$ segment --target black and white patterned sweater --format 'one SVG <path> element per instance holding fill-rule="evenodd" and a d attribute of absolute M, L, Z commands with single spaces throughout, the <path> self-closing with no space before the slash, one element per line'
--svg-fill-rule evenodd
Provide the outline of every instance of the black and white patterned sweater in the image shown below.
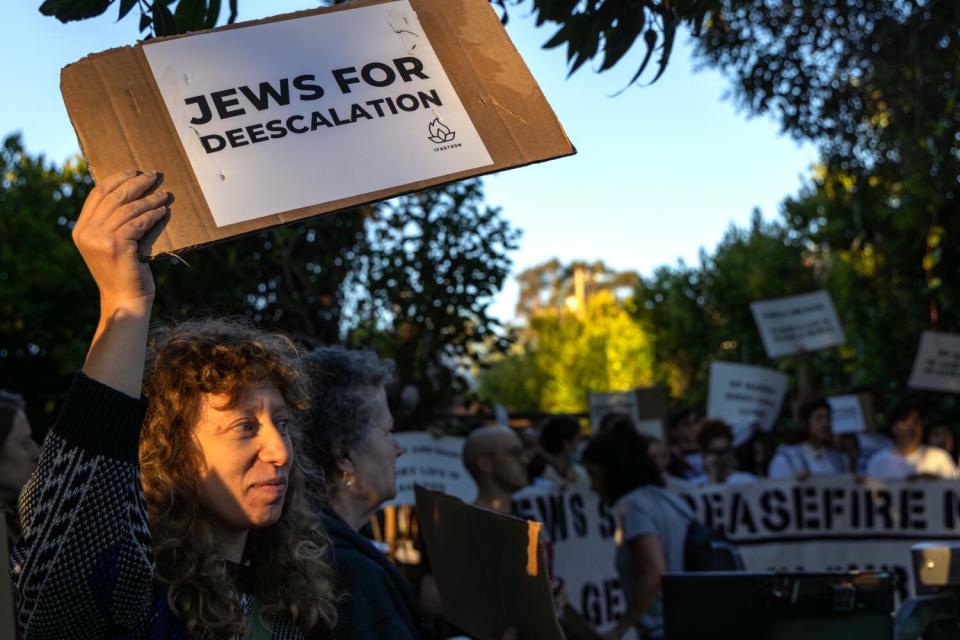
<path fill-rule="evenodd" d="M 138 466 L 139 433 L 146 409 L 143 403 L 78 373 L 56 425 L 44 442 L 38 467 L 19 498 L 23 532 L 11 555 L 11 575 L 15 588 L 17 622 L 22 640 L 188 640 L 185 624 L 167 606 L 166 587 L 155 578 L 150 536 Z M 301 640 L 304 634 L 288 619 L 280 619 L 273 625 L 272 640 Z M 240 579 L 237 586 L 249 617 L 254 600 Z"/>

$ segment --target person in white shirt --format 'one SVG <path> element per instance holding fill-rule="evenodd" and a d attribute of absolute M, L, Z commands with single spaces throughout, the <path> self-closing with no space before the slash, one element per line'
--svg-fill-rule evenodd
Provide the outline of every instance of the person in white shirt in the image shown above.
<path fill-rule="evenodd" d="M 758 479 L 753 474 L 735 470 L 735 458 L 733 450 L 733 433 L 731 427 L 721 420 L 707 420 L 701 423 L 698 432 L 698 442 L 702 455 L 705 472 L 690 481 L 697 485 L 718 484 L 725 484 L 736 485 L 753 483 Z"/>
<path fill-rule="evenodd" d="M 667 470 L 669 474 L 677 478 L 690 479 L 703 473 L 703 461 L 697 445 L 697 430 L 700 420 L 696 412 L 689 408 L 684 408 L 672 413 L 667 422 L 667 441 L 670 447 L 670 462 Z"/>
<path fill-rule="evenodd" d="M 955 462 L 957 459 L 957 453 L 956 440 L 953 427 L 948 421 L 941 419 L 935 419 L 926 423 L 924 442 L 928 445 L 938 447 L 945 450 Z"/>
<path fill-rule="evenodd" d="M 557 415 L 548 418 L 540 425 L 540 445 L 546 465 L 542 475 L 534 480 L 534 486 L 563 489 L 571 485 L 590 486 L 590 479 L 585 469 L 575 461 L 575 455 L 581 435 L 579 420 L 570 416 Z"/>
<path fill-rule="evenodd" d="M 951 479 L 960 477 L 957 466 L 946 451 L 938 447 L 923 445 L 923 425 L 921 408 L 913 404 L 905 404 L 895 410 L 891 416 L 891 431 L 894 438 L 894 445 L 875 454 L 870 459 L 867 466 L 867 476 L 890 479 L 921 478 L 940 478 Z"/>
<path fill-rule="evenodd" d="M 845 474 L 851 471 L 848 457 L 830 446 L 833 440 L 831 411 L 829 403 L 823 397 L 802 403 L 799 410 L 801 443 L 793 445 L 784 445 L 779 448 L 771 461 L 768 474 L 768 478 L 791 478 L 804 479 L 812 476 Z"/>

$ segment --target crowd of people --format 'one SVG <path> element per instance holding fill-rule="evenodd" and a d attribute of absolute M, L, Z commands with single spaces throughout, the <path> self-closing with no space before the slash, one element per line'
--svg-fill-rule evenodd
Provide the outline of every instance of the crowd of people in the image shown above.
<path fill-rule="evenodd" d="M 40 447 L 32 438 L 22 397 L 0 392 L 0 492 L 8 534 L 17 631 L 24 640 L 55 638 L 274 638 L 424 639 L 433 637 L 442 606 L 429 570 L 414 590 L 363 530 L 373 515 L 396 494 L 395 463 L 399 454 L 386 392 L 392 376 L 391 365 L 370 352 L 329 346 L 305 352 L 284 335 L 260 331 L 242 322 L 212 319 L 151 329 L 150 311 L 156 293 L 149 266 L 138 257 L 138 240 L 166 215 L 169 195 L 157 188 L 157 174 L 130 172 L 103 179 L 88 197 L 72 234 L 99 291 L 100 321 L 56 424 Z M 586 439 L 579 418 L 555 415 L 534 428 L 481 427 L 467 436 L 463 464 L 478 484 L 477 506 L 509 514 L 513 493 L 529 485 L 559 490 L 575 485 L 592 488 L 616 515 L 618 527 L 616 566 L 626 598 L 626 612 L 605 638 L 619 638 L 632 629 L 642 638 L 663 637 L 660 576 L 684 569 L 685 537 L 695 514 L 668 486 L 679 481 L 702 485 L 842 474 L 888 478 L 957 477 L 952 426 L 925 419 L 917 404 L 905 404 L 889 414 L 889 434 L 832 434 L 830 404 L 818 399 L 800 405 L 795 441 L 773 448 L 762 432 L 737 448 L 731 426 L 684 409 L 668 419 L 665 441 L 640 434 L 629 415 L 609 414 Z M 507 627 L 501 637 L 516 638 L 516 630 Z"/>

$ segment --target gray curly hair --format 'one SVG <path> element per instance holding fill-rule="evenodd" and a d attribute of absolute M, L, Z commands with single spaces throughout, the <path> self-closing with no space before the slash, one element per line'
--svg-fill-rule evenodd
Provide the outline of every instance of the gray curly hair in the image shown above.
<path fill-rule="evenodd" d="M 319 492 L 321 501 L 326 505 L 333 496 L 335 483 L 328 481 L 338 474 L 340 464 L 352 450 L 366 440 L 374 410 L 364 390 L 388 385 L 393 382 L 394 366 L 392 361 L 381 360 L 373 351 L 350 349 L 339 346 L 327 346 L 318 348 L 303 357 L 305 367 L 311 379 L 313 389 L 308 421 L 305 430 L 303 446 L 306 455 L 328 480 L 323 491 Z"/>

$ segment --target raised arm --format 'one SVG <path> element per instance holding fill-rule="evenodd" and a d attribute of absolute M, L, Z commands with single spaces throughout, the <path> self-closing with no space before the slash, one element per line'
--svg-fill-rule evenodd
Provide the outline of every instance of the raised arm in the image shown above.
<path fill-rule="evenodd" d="M 153 172 L 139 175 L 130 173 L 113 175 L 95 188 L 87 199 L 73 232 L 73 239 L 98 287 L 100 298 L 100 320 L 82 370 L 88 377 L 135 398 L 139 398 L 143 373 L 145 349 L 151 308 L 154 296 L 154 283 L 148 266 L 139 259 L 139 241 L 147 231 L 165 215 L 168 194 L 160 191 L 141 198 L 156 182 L 158 176 Z"/>
<path fill-rule="evenodd" d="M 23 535 L 11 554 L 11 574 L 15 586 L 17 622 L 22 640 L 63 638 L 146 637 L 142 631 L 151 625 L 153 574 L 151 546 L 137 463 L 139 432 L 146 407 L 139 399 L 150 311 L 154 290 L 149 268 L 137 258 L 138 241 L 165 213 L 166 193 L 142 197 L 156 182 L 156 175 L 112 175 L 91 191 L 74 230 L 74 240 L 100 291 L 101 318 L 81 374 L 76 378 L 56 424 L 44 443 L 38 467 L 19 498 Z"/>

